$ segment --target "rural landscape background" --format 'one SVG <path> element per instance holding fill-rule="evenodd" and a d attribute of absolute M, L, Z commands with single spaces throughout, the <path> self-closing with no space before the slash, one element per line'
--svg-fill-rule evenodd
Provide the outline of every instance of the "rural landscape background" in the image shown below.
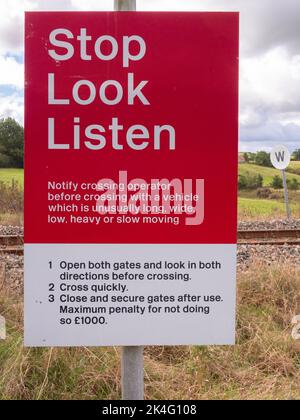
<path fill-rule="evenodd" d="M 237 343 L 236 347 L 149 347 L 145 349 L 145 372 L 146 398 L 153 399 L 300 399 L 300 342 L 293 339 L 291 335 L 293 317 L 300 313 L 300 247 L 287 246 L 240 245 L 238 249 L 238 300 Z M 0 255 L 0 312 L 7 320 L 7 339 L 0 342 L 0 399 L 120 399 L 120 355 L 118 348 L 36 349 L 24 349 L 23 344 L 23 257 L 19 255 Z M 300 150 L 295 150 L 287 174 L 290 202 L 293 217 L 290 221 L 286 219 L 282 180 L 279 171 L 272 168 L 269 153 L 263 151 L 255 153 L 239 153 L 239 229 L 279 229 L 287 226 L 300 228 Z M 10 118 L 0 120 L 0 235 L 23 234 L 23 127 L 14 120 Z"/>
<path fill-rule="evenodd" d="M 240 231 L 264 230 L 300 229 L 300 39 L 300 0 L 137 0 L 137 9 L 145 11 L 240 11 L 240 48 L 239 173 L 238 210 Z M 292 336 L 295 316 L 300 315 L 300 245 L 260 245 L 250 244 L 238 244 L 238 285 L 237 344 L 233 347 L 145 347 L 145 399 L 236 400 L 300 400 L 300 340 Z M 7 334 L 6 340 L 0 340 L 0 400 L 79 399 L 119 399 L 121 395 L 120 348 L 63 348 L 27 349 L 23 345 L 23 254 L 2 253 L 0 243 L 0 314 L 6 318 Z M 113 10 L 113 0 L 0 0 L 0 237 L 23 236 L 23 200 L 24 46 L 23 31 L 25 10 L 63 10 L 74 11 Z M 269 151 L 278 144 L 284 144 L 291 151 L 293 159 L 287 170 L 288 186 L 292 218 L 287 221 L 281 173 L 270 165 Z"/>

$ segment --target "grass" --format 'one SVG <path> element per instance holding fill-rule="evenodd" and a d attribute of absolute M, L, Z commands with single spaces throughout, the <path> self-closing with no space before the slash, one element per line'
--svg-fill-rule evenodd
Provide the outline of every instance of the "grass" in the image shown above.
<path fill-rule="evenodd" d="M 0 168 L 0 225 L 12 225 L 19 226 L 23 225 L 23 198 L 24 176 L 24 169 L 9 168 L 9 169 L 4 168 Z"/>
<path fill-rule="evenodd" d="M 290 164 L 289 168 L 293 169 L 297 169 L 299 168 L 300 170 L 300 161 L 291 161 Z"/>
<path fill-rule="evenodd" d="M 269 266 L 257 260 L 248 271 L 240 271 L 238 277 L 239 292 L 238 299 L 237 342 L 236 347 L 149 347 L 145 349 L 145 390 L 147 399 L 233 400 L 279 400 L 300 399 L 300 344 L 291 338 L 291 319 L 300 312 L 300 267 L 290 267 L 285 263 Z M 0 312 L 6 317 L 8 325 L 8 339 L 0 344 L 0 399 L 72 399 L 120 399 L 120 360 L 119 349 L 114 348 L 34 349 L 24 349 L 22 342 L 22 325 L 23 311 L 21 298 L 7 289 L 2 289 L 0 296 Z"/>
<path fill-rule="evenodd" d="M 24 219 L 23 212 L 17 212 L 17 213 L 10 214 L 12 213 L 0 213 L 0 225 L 7 226 L 23 226 Z"/>
<path fill-rule="evenodd" d="M 262 218 L 281 218 L 286 216 L 286 210 L 285 203 L 277 201 L 264 199 L 239 197 L 238 202 L 238 211 L 239 219 L 242 220 L 246 218 L 251 218 L 255 219 Z M 294 218 L 300 217 L 300 203 L 291 202 L 290 207 L 292 214 Z"/>
<path fill-rule="evenodd" d="M 0 224 L 13 224 L 22 222 L 23 216 L 24 199 L 23 194 L 23 187 L 20 187 L 18 183 L 16 182 L 7 183 L 3 181 L 0 181 Z"/>
<path fill-rule="evenodd" d="M 261 174 L 262 175 L 264 179 L 263 184 L 265 186 L 270 186 L 271 183 L 274 176 L 278 175 L 281 176 L 281 172 L 277 169 L 264 167 L 252 164 L 240 164 L 239 167 L 239 173 L 240 175 L 244 175 L 248 172 L 253 175 Z M 287 179 L 293 180 L 291 179 L 296 178 L 300 183 L 300 175 L 295 174 L 287 173 Z"/>
<path fill-rule="evenodd" d="M 7 168 L 9 169 L 4 168 L 0 168 L 0 182 L 5 182 L 3 183 L 11 184 L 12 180 L 16 181 L 23 189 L 24 181 L 24 171 L 23 169 Z"/>

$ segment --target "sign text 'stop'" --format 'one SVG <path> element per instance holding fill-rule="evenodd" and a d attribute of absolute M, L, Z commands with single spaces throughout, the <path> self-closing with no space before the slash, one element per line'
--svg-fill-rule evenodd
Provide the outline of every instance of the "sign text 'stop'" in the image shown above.
<path fill-rule="evenodd" d="M 82 61 L 90 61 L 94 59 L 98 59 L 104 61 L 110 61 L 115 59 L 120 54 L 122 54 L 122 59 L 123 67 L 126 68 L 130 67 L 130 63 L 142 60 L 146 53 L 146 44 L 143 38 L 137 35 L 123 36 L 121 46 L 115 37 L 108 35 L 101 35 L 95 39 L 90 35 L 88 33 L 86 28 L 81 28 L 79 34 L 77 35 L 65 28 L 60 28 L 52 30 L 49 37 L 50 44 L 55 48 L 49 50 L 49 54 L 55 61 L 66 61 L 72 59 L 76 53 Z M 73 42 L 67 41 L 69 40 L 73 40 Z"/>

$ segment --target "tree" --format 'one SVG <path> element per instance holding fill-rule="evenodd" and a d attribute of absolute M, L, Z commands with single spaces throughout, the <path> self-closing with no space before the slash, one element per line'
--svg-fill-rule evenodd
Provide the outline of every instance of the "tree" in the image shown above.
<path fill-rule="evenodd" d="M 247 180 L 246 176 L 242 175 L 239 175 L 238 178 L 238 189 L 240 190 L 247 189 Z"/>
<path fill-rule="evenodd" d="M 255 164 L 260 166 L 271 167 L 272 167 L 271 158 L 270 159 L 270 154 L 264 151 L 258 151 L 255 157 Z"/>
<path fill-rule="evenodd" d="M 292 159 L 296 161 L 300 161 L 300 149 L 298 149 L 294 151 L 292 155 Z"/>
<path fill-rule="evenodd" d="M 275 189 L 282 189 L 283 187 L 283 182 L 282 178 L 278 175 L 274 176 L 272 181 L 271 186 Z"/>
<path fill-rule="evenodd" d="M 243 155 L 246 163 L 249 163 L 249 156 L 247 152 L 246 151 Z"/>
<path fill-rule="evenodd" d="M 12 166 L 19 167 L 23 167 L 24 141 L 24 131 L 23 127 L 12 118 L 5 119 L 0 119 L 0 151 L 1 155 L 6 156 L 11 162 Z"/>
<path fill-rule="evenodd" d="M 239 190 L 247 189 L 252 190 L 263 187 L 263 178 L 261 174 L 251 174 L 247 172 L 243 175 L 239 175 L 238 180 L 238 186 Z"/>
<path fill-rule="evenodd" d="M 256 153 L 255 153 L 248 152 L 244 153 L 244 156 L 247 163 L 255 163 Z"/>

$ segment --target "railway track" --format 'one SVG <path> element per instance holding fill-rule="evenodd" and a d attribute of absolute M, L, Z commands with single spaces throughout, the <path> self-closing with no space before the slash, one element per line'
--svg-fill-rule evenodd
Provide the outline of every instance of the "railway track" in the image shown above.
<path fill-rule="evenodd" d="M 238 232 L 238 244 L 269 245 L 300 245 L 300 229 L 287 230 L 256 230 L 252 231 L 248 230 Z"/>
<path fill-rule="evenodd" d="M 24 252 L 23 245 L 24 243 L 23 236 L 16 235 L 10 236 L 12 235 L 0 235 L 0 255 L 3 254 L 8 254 L 23 255 L 23 250 Z"/>
<path fill-rule="evenodd" d="M 243 245 L 300 245 L 300 229 L 294 229 L 292 230 L 246 230 L 238 232 L 238 244 Z M 0 254 L 12 254 L 23 255 L 23 245 L 24 241 L 22 236 L 15 235 L 15 236 L 4 235 L 0 235 Z"/>

